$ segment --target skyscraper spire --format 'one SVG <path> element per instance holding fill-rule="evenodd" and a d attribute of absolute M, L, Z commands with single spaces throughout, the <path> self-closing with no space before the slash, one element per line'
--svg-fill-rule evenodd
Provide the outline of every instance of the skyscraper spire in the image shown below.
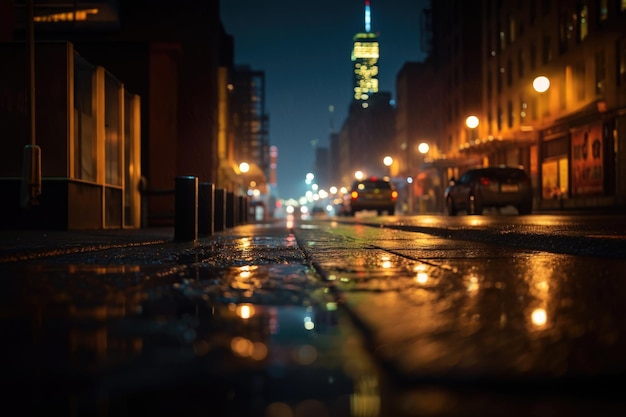
<path fill-rule="evenodd" d="M 378 92 L 378 69 L 379 47 L 377 35 L 371 31 L 370 0 L 365 0 L 365 31 L 356 34 L 353 39 L 354 43 L 351 58 L 354 64 L 353 71 L 353 96 L 355 101 L 361 102 L 363 107 L 367 107 L 369 98 L 374 94 Z"/>
<path fill-rule="evenodd" d="M 370 31 L 371 33 L 371 17 L 370 6 L 370 2 L 369 0 L 365 0 L 365 32 L 369 33 Z"/>

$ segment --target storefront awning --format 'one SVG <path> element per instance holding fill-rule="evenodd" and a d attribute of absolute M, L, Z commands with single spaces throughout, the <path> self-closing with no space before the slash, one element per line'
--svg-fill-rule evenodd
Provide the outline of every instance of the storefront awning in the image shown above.
<path fill-rule="evenodd" d="M 458 151 L 465 154 L 470 154 L 474 153 L 479 154 L 485 154 L 505 149 L 523 146 L 528 146 L 537 142 L 536 135 L 532 132 L 521 132 L 518 136 L 510 138 L 494 137 L 492 136 L 484 138 L 480 138 L 462 145 Z"/>

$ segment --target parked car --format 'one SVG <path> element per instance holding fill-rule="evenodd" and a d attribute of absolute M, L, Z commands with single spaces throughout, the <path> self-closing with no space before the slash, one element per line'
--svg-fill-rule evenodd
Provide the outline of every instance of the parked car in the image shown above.
<path fill-rule="evenodd" d="M 486 167 L 488 168 L 471 169 L 464 173 L 457 181 L 453 180 L 446 190 L 444 196 L 448 214 L 454 216 L 460 211 L 465 211 L 469 214 L 482 214 L 485 207 L 500 208 L 514 205 L 520 215 L 531 213 L 533 201 L 532 187 L 529 177 L 522 169 L 509 167 Z"/>
<path fill-rule="evenodd" d="M 344 201 L 344 212 L 348 215 L 354 216 L 356 212 L 366 210 L 375 210 L 379 216 L 385 211 L 390 215 L 395 214 L 395 207 L 398 194 L 391 182 L 373 177 L 368 179 L 358 180 L 353 183 L 349 194 Z"/>
<path fill-rule="evenodd" d="M 314 218 L 320 218 L 328 216 L 326 210 L 322 207 L 317 205 L 313 207 L 311 211 L 311 216 Z"/>

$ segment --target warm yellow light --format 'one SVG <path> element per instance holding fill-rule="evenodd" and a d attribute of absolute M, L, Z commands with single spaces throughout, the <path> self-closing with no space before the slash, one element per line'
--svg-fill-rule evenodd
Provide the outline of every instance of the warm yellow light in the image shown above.
<path fill-rule="evenodd" d="M 248 319 L 254 316 L 255 314 L 255 309 L 253 305 L 251 304 L 242 304 L 237 306 L 236 311 L 237 316 L 238 316 L 243 319 Z"/>
<path fill-rule="evenodd" d="M 545 76 L 539 76 L 534 79 L 533 83 L 533 87 L 536 92 L 542 93 L 548 90 L 550 86 L 550 80 Z"/>
<path fill-rule="evenodd" d="M 532 311 L 531 316 L 532 323 L 536 326 L 540 327 L 545 325 L 547 322 L 547 314 L 545 309 L 539 308 Z"/>
<path fill-rule="evenodd" d="M 424 154 L 428 153 L 429 149 L 429 145 L 427 143 L 423 142 L 418 145 L 418 151 L 422 154 Z"/>
<path fill-rule="evenodd" d="M 356 171 L 354 175 L 357 180 L 362 180 L 364 178 L 364 174 L 363 172 L 359 170 L 360 171 Z"/>
<path fill-rule="evenodd" d="M 88 15 L 94 15 L 99 13 L 98 9 L 85 9 L 83 10 L 79 10 L 68 12 L 59 13 L 41 16 L 34 16 L 32 21 L 39 22 L 55 22 L 78 21 L 86 21 Z"/>
<path fill-rule="evenodd" d="M 465 122 L 467 127 L 471 129 L 472 129 L 476 128 L 479 124 L 479 118 L 473 115 L 471 115 L 467 117 Z"/>
<path fill-rule="evenodd" d="M 247 173 L 250 169 L 250 165 L 246 162 L 241 162 L 239 166 L 240 172 L 245 173 Z"/>
<path fill-rule="evenodd" d="M 386 156 L 383 158 L 383 162 L 385 166 L 391 166 L 393 163 L 393 158 L 390 156 Z"/>

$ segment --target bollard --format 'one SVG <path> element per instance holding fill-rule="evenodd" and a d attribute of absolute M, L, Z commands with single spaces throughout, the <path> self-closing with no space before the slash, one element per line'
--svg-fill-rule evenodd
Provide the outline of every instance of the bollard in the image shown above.
<path fill-rule="evenodd" d="M 221 231 L 225 230 L 226 218 L 226 190 L 221 188 L 215 190 L 214 199 L 214 232 Z"/>
<path fill-rule="evenodd" d="M 180 241 L 196 241 L 198 234 L 198 178 L 193 176 L 181 176 L 175 178 L 175 240 Z"/>
<path fill-rule="evenodd" d="M 233 228 L 235 225 L 235 197 L 233 192 L 228 191 L 226 194 L 226 228 Z"/>
<path fill-rule="evenodd" d="M 238 199 L 239 199 L 238 210 L 239 220 L 239 224 L 246 224 L 246 209 L 247 211 L 246 204 L 246 197 L 244 196 L 239 196 Z"/>
<path fill-rule="evenodd" d="M 213 183 L 203 182 L 199 184 L 198 199 L 198 233 L 207 236 L 211 236 L 214 232 L 214 199 L 215 187 Z"/>
<path fill-rule="evenodd" d="M 233 214 L 232 227 L 233 227 L 237 226 L 239 222 L 238 221 L 238 196 L 233 193 L 233 200 L 232 198 L 233 204 L 233 211 L 232 209 Z"/>

